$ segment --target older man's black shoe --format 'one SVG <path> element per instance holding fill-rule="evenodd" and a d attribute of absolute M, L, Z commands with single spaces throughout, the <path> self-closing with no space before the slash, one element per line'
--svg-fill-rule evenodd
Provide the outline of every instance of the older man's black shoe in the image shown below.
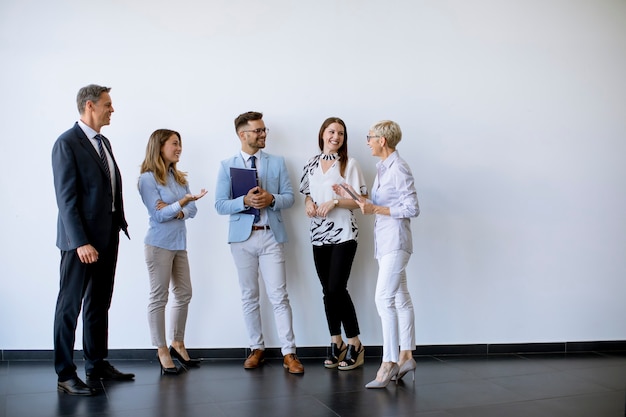
<path fill-rule="evenodd" d="M 88 381 L 108 380 L 119 381 L 128 381 L 134 379 L 135 375 L 131 373 L 123 373 L 119 371 L 108 362 L 106 361 L 102 361 L 95 366 L 92 370 L 86 373 Z"/>
<path fill-rule="evenodd" d="M 91 396 L 95 394 L 96 390 L 88 386 L 79 378 L 77 376 L 65 381 L 59 381 L 57 387 L 58 391 L 66 393 L 70 395 L 83 396 Z"/>

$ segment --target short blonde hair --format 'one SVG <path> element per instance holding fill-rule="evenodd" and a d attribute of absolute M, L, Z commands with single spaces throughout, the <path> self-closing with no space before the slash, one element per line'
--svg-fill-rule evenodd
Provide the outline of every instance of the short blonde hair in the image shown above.
<path fill-rule="evenodd" d="M 374 132 L 376 136 L 385 137 L 387 141 L 387 145 L 391 148 L 395 149 L 398 144 L 401 140 L 402 136 L 402 132 L 399 125 L 397 123 L 390 120 L 383 120 L 374 124 L 370 127 L 370 131 Z"/>

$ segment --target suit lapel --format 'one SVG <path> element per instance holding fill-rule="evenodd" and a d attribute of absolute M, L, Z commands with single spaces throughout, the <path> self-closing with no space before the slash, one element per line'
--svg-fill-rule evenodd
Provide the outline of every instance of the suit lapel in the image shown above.
<path fill-rule="evenodd" d="M 266 181 L 268 169 L 268 163 L 269 159 L 267 155 L 266 155 L 262 150 L 260 154 L 261 172 L 261 182 L 264 186 L 263 189 L 267 183 Z"/>
<path fill-rule="evenodd" d="M 240 168 L 246 168 L 246 162 L 243 156 L 240 151 L 240 153 L 234 157 L 234 166 Z"/>
<path fill-rule="evenodd" d="M 75 127 L 81 146 L 83 146 L 99 166 L 101 171 L 104 176 L 108 178 L 106 172 L 99 154 L 96 150 L 93 145 L 84 132 L 76 122 Z M 103 141 L 104 145 L 112 159 L 115 172 L 116 179 L 116 183 L 119 189 L 119 182 L 120 174 L 108 140 L 106 137 Z"/>
<path fill-rule="evenodd" d="M 79 140 L 79 142 L 87 151 L 90 155 L 100 166 L 103 173 L 105 172 L 99 155 L 95 149 L 91 142 L 83 131 L 76 122 L 75 127 L 76 134 Z"/>
<path fill-rule="evenodd" d="M 116 176 L 120 177 L 119 176 L 119 172 L 117 164 L 113 154 L 111 146 L 109 140 L 105 136 L 103 142 L 106 149 L 111 158 L 116 172 Z"/>

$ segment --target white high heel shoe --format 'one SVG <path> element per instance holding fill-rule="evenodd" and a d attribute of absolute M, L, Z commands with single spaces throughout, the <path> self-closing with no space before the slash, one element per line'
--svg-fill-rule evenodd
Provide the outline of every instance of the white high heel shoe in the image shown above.
<path fill-rule="evenodd" d="M 385 388 L 388 384 L 390 380 L 398 375 L 399 367 L 395 362 L 382 381 L 374 380 L 365 385 L 366 388 L 375 389 Z M 396 382 L 397 385 L 397 379 Z"/>

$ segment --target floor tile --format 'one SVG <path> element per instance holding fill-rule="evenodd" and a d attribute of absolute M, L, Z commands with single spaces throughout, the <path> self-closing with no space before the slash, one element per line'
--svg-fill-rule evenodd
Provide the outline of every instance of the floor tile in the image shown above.
<path fill-rule="evenodd" d="M 626 391 L 613 391 L 611 392 L 600 393 L 578 396 L 553 398 L 539 402 L 538 404 L 549 406 L 553 417 L 622 417 L 626 415 L 625 408 Z"/>
<path fill-rule="evenodd" d="M 553 408 L 547 405 L 538 404 L 533 401 L 523 401 L 510 403 L 485 406 L 469 407 L 448 410 L 448 415 L 452 417 L 540 417 L 555 417 Z"/>
<path fill-rule="evenodd" d="M 605 366 L 602 362 L 602 366 L 585 368 L 580 368 L 569 370 L 565 370 L 566 373 L 584 380 L 595 383 L 604 387 L 615 390 L 622 390 L 626 389 L 626 365 L 611 365 Z"/>
<path fill-rule="evenodd" d="M 417 395 L 416 401 L 419 405 L 420 411 L 444 410 L 465 407 L 473 407 L 481 405 L 490 405 L 517 402 L 523 399 L 519 394 L 487 380 L 476 379 L 467 381 L 451 382 L 420 386 L 416 389 Z"/>
<path fill-rule="evenodd" d="M 610 390 L 594 382 L 590 382 L 572 375 L 564 371 L 556 371 L 558 372 L 506 377 L 490 378 L 489 381 L 505 388 L 510 391 L 514 392 L 525 400 L 532 400 L 564 396 L 562 397 L 602 392 Z"/>
<path fill-rule="evenodd" d="M 439 358 L 443 361 L 453 366 L 466 371 L 478 377 L 485 377 L 507 376 L 533 374 L 554 371 L 555 368 L 551 367 L 549 363 L 545 363 L 541 361 L 533 361 L 517 355 L 495 355 L 491 356 L 466 357 L 460 356 Z"/>
<path fill-rule="evenodd" d="M 122 371 L 136 373 L 135 381 L 124 382 L 98 381 L 90 384 L 98 388 L 98 395 L 91 397 L 74 397 L 56 391 L 56 377 L 50 360 L 0 361 L 0 417 L 50 417 L 73 416 L 108 417 L 245 417 L 249 416 L 348 417 L 468 417 L 517 416 L 548 417 L 623 417 L 626 400 L 626 355 L 606 355 L 592 353 L 567 355 L 419 356 L 414 381 L 410 373 L 397 383 L 391 382 L 385 389 L 371 390 L 365 388 L 365 384 L 375 378 L 381 359 L 368 357 L 363 366 L 351 371 L 328 370 L 322 366 L 323 358 L 307 358 L 302 360 L 306 370 L 303 375 L 291 375 L 284 369 L 280 358 L 269 359 L 264 367 L 254 370 L 243 370 L 243 360 L 207 359 L 197 368 L 193 368 L 174 376 L 163 376 L 156 360 L 113 360 L 112 364 Z M 78 375 L 84 379 L 84 364 L 78 360 Z"/>

